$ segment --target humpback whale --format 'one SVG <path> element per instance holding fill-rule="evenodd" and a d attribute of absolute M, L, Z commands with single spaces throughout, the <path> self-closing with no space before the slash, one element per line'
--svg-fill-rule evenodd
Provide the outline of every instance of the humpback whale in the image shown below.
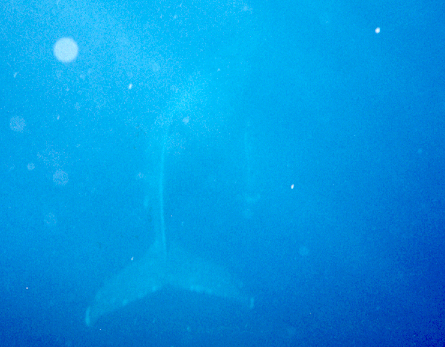
<path fill-rule="evenodd" d="M 203 98 L 199 96 L 208 85 L 207 83 L 199 83 L 192 79 L 193 83 L 184 90 L 179 97 L 174 98 L 165 111 L 157 117 L 153 124 L 150 134 L 150 143 L 147 150 L 150 166 L 150 173 L 146 178 L 147 194 L 144 205 L 152 215 L 154 231 L 154 242 L 142 258 L 133 262 L 106 281 L 96 294 L 93 301 L 86 311 L 85 322 L 87 326 L 93 326 L 100 317 L 124 307 L 128 304 L 148 296 L 168 286 L 174 288 L 196 292 L 236 301 L 245 307 L 252 308 L 254 303 L 253 298 L 243 293 L 242 286 L 224 267 L 205 260 L 187 251 L 175 243 L 167 243 L 164 215 L 164 172 L 170 125 L 175 121 L 182 119 L 191 112 L 199 112 L 203 102 Z"/>
<path fill-rule="evenodd" d="M 245 294 L 239 281 L 234 278 L 226 268 L 203 259 L 185 250 L 181 246 L 167 240 L 164 216 L 164 172 L 171 124 L 200 113 L 213 114 L 230 113 L 231 109 L 228 95 L 236 95 L 240 87 L 242 78 L 248 69 L 244 59 L 249 50 L 245 47 L 252 47 L 254 35 L 246 29 L 250 26 L 237 17 L 234 22 L 244 25 L 235 31 L 239 34 L 231 37 L 232 43 L 222 47 L 203 69 L 197 71 L 176 91 L 163 111 L 155 119 L 149 131 L 147 152 L 148 173 L 145 177 L 146 187 L 146 196 L 144 204 L 153 224 L 154 241 L 144 256 L 135 261 L 107 280 L 97 292 L 93 300 L 86 310 L 85 319 L 86 326 L 92 326 L 103 316 L 120 309 L 131 303 L 148 297 L 152 294 L 167 287 L 201 293 L 238 302 L 248 308 L 253 308 L 253 298 Z M 243 8 L 241 15 L 250 15 Z M 219 94 L 225 91 L 224 98 Z"/>
<path fill-rule="evenodd" d="M 195 83 L 171 102 L 171 106 L 155 120 L 150 135 L 150 144 L 147 151 L 149 154 L 152 174 L 147 178 L 147 199 L 150 203 L 153 216 L 155 235 L 155 241 L 144 256 L 123 269 L 118 273 L 106 281 L 96 294 L 92 304 L 86 309 L 85 322 L 87 326 L 92 326 L 101 316 L 124 307 L 130 303 L 143 298 L 167 286 L 183 289 L 229 299 L 237 301 L 248 307 L 253 307 L 253 299 L 242 293 L 242 289 L 239 281 L 235 280 L 225 268 L 205 260 L 190 253 L 173 243 L 167 245 L 164 216 L 164 172 L 168 131 L 172 122 L 181 118 L 197 105 L 190 100 L 202 100 L 196 97 L 202 89 L 203 85 Z"/>

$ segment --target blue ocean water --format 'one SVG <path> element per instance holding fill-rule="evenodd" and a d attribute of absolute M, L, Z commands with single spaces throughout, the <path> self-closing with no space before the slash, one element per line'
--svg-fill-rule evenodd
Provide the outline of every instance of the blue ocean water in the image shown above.
<path fill-rule="evenodd" d="M 444 338 L 444 266 L 445 150 L 444 5 L 419 1 L 373 2 L 285 1 L 135 1 L 7 0 L 0 6 L 0 193 L 0 297 L 0 346 L 442 346 Z M 208 263 L 223 267 L 256 305 L 251 308 L 224 297 L 168 286 L 102 315 L 92 327 L 86 325 L 86 312 L 100 288 L 133 263 L 140 264 L 158 236 L 160 198 L 151 194 L 161 172 L 166 244 L 174 243 Z M 126 283 L 140 283 L 145 280 L 132 277 Z M 164 160 L 162 173 L 159 158 Z"/>

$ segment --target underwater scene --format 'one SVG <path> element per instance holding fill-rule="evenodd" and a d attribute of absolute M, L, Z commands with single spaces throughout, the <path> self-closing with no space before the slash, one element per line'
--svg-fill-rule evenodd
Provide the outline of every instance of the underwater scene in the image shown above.
<path fill-rule="evenodd" d="M 0 6 L 0 245 L 0 345 L 22 347 L 139 346 L 442 346 L 445 328 L 445 87 L 444 4 L 418 1 L 376 2 L 200 0 L 109 0 L 4 0 Z"/>

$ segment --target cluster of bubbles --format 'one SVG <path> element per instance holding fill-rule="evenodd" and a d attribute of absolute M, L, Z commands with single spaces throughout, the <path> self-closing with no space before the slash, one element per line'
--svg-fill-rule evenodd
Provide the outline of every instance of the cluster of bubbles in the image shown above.
<path fill-rule="evenodd" d="M 77 43 L 71 37 L 63 37 L 56 42 L 53 48 L 54 57 L 60 62 L 65 63 L 70 63 L 76 60 L 79 51 Z M 16 133 L 24 133 L 27 125 L 25 119 L 21 116 L 13 116 L 9 121 L 9 126 L 12 131 Z M 65 186 L 69 181 L 68 173 L 59 168 L 57 168 L 52 177 L 53 182 L 58 186 Z M 37 154 L 38 157 L 42 159 L 47 166 L 58 167 L 57 158 L 58 158 L 58 154 L 55 155 L 51 152 L 45 155 Z M 44 224 L 48 227 L 54 227 L 57 223 L 57 219 L 54 213 L 48 212 L 44 217 Z M 32 161 L 27 164 L 27 170 L 32 171 L 37 167 Z M 15 77 L 18 74 L 14 74 Z"/>
<path fill-rule="evenodd" d="M 57 60 L 63 63 L 69 63 L 73 62 L 77 58 L 79 50 L 76 42 L 72 38 L 68 37 L 65 37 L 58 39 L 53 48 L 53 53 Z M 25 119 L 21 116 L 13 116 L 9 122 L 9 126 L 11 130 L 17 133 L 22 133 L 25 131 L 26 123 Z M 54 173 L 52 177 L 55 184 L 59 186 L 64 186 L 69 182 L 68 174 L 64 171 L 58 168 Z M 27 164 L 27 169 L 31 171 L 35 169 L 35 164 L 31 162 Z M 42 157 L 39 153 L 37 157 Z"/>

